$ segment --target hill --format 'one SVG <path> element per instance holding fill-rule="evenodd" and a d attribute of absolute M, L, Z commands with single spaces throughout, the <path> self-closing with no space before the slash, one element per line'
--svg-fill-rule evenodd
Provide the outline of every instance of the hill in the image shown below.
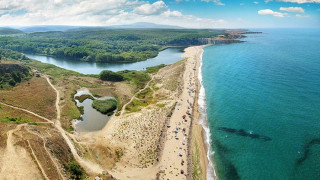
<path fill-rule="evenodd" d="M 7 35 L 16 34 L 20 34 L 24 32 L 22 31 L 17 29 L 6 27 L 0 27 L 0 35 Z"/>
<path fill-rule="evenodd" d="M 12 63 L 0 63 L 0 89 L 9 88 L 16 85 L 16 84 L 30 79 L 31 77 L 30 69 L 20 64 Z"/>
<path fill-rule="evenodd" d="M 26 33 L 41 32 L 58 31 L 63 31 L 75 28 L 78 28 L 75 26 L 71 26 L 55 25 L 45 25 L 41 26 L 30 26 L 18 28 L 22 31 Z"/>
<path fill-rule="evenodd" d="M 110 27 L 117 28 L 122 28 L 126 29 L 124 28 L 140 29 L 184 29 L 183 27 L 167 25 L 158 24 L 143 22 L 137 22 L 139 23 L 135 23 L 126 25 L 115 25 Z"/>
<path fill-rule="evenodd" d="M 4 49 L 9 49 L 20 52 L 46 55 L 51 56 L 71 59 L 79 61 L 89 61 L 105 63 L 106 62 L 117 62 L 121 63 L 142 61 L 157 56 L 158 53 L 169 46 L 181 46 L 185 47 L 193 45 L 202 45 L 208 43 L 203 41 L 204 38 L 213 38 L 219 35 L 225 34 L 224 30 L 209 30 L 203 29 L 199 30 L 193 29 L 139 29 L 131 28 L 121 29 L 97 27 L 80 27 L 82 28 L 70 29 L 67 31 L 55 31 L 30 33 L 17 37 L 0 37 L 0 46 Z M 143 27 L 154 27 L 151 23 Z"/>

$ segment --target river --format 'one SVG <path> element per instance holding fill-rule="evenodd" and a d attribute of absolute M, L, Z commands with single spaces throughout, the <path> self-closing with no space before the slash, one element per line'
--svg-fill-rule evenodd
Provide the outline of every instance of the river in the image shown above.
<path fill-rule="evenodd" d="M 146 68 L 162 64 L 171 64 L 180 60 L 182 60 L 182 55 L 183 53 L 182 48 L 168 48 L 158 53 L 156 57 L 143 61 L 131 63 L 106 63 L 88 62 L 78 61 L 62 58 L 49 57 L 44 55 L 24 54 L 31 59 L 34 59 L 44 63 L 52 64 L 59 67 L 70 70 L 78 72 L 84 74 L 99 74 L 103 70 L 119 71 L 124 70 L 142 70 Z"/>

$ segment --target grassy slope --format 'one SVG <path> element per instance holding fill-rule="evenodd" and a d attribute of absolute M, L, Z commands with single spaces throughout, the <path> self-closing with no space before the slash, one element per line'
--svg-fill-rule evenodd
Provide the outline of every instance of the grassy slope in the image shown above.
<path fill-rule="evenodd" d="M 0 90 L 0 97 L 1 97 L 0 101 L 5 103 L 24 108 L 39 114 L 50 119 L 56 118 L 55 108 L 53 108 L 55 103 L 56 95 L 52 88 L 49 85 L 46 80 L 47 79 L 41 78 L 33 77 L 30 81 L 21 83 L 15 87 L 11 89 L 7 90 Z"/>

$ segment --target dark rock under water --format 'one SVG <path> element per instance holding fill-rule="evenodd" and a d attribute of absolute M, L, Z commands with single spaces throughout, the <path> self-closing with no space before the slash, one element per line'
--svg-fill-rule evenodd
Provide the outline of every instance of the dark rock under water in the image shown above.
<path fill-rule="evenodd" d="M 224 166 L 219 166 L 217 170 L 219 175 L 221 179 L 233 180 L 237 180 L 240 179 L 237 169 L 226 156 L 227 156 L 228 153 L 232 153 L 232 151 L 227 147 L 223 145 L 220 141 L 216 140 L 214 140 L 215 147 L 215 151 L 217 154 L 216 158 L 218 158 L 220 163 L 224 164 L 222 165 Z"/>
<path fill-rule="evenodd" d="M 227 132 L 228 133 L 235 134 L 239 136 L 248 137 L 254 139 L 259 139 L 265 141 L 271 141 L 272 139 L 270 137 L 262 135 L 252 133 L 248 132 L 243 129 L 238 129 L 223 127 L 218 127 L 217 129 L 221 131 Z"/>
<path fill-rule="evenodd" d="M 314 145 L 320 145 L 320 138 L 315 138 L 317 139 L 312 139 L 312 140 L 308 142 L 310 143 L 305 144 L 303 148 L 303 156 L 297 160 L 296 165 L 296 167 L 301 165 L 308 157 L 310 154 L 311 147 Z"/>

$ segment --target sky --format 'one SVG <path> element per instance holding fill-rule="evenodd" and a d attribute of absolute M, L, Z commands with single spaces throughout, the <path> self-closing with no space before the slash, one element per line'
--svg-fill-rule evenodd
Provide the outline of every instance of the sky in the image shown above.
<path fill-rule="evenodd" d="M 189 28 L 292 28 L 320 28 L 320 0 L 0 0 L 0 26 L 20 26 L 43 25 L 62 25 L 85 26 L 96 26 L 117 25 L 130 24 L 138 22 L 146 22 L 178 26 Z"/>

